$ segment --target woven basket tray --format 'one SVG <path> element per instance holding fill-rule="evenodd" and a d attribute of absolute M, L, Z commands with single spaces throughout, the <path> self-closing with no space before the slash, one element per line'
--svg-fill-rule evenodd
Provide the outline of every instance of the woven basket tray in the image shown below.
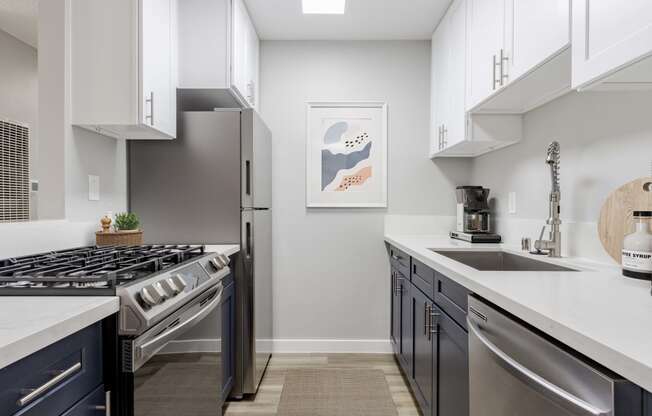
<path fill-rule="evenodd" d="M 143 245 L 143 230 L 130 230 L 128 231 L 120 231 L 106 232 L 100 231 L 96 232 L 96 243 L 98 246 L 117 245 Z"/>

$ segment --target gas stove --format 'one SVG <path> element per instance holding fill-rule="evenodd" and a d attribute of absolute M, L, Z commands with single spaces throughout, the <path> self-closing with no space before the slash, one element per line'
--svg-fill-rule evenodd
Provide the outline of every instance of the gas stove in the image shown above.
<path fill-rule="evenodd" d="M 140 245 L 136 246 L 91 246 L 8 259 L 0 260 L 0 296 L 116 296 L 120 297 L 119 330 L 120 335 L 139 335 L 206 291 L 214 289 L 226 275 L 230 273 L 228 257 L 214 253 L 206 253 L 203 245 Z"/>
<path fill-rule="evenodd" d="M 181 263 L 187 260 L 204 254 L 204 246 L 178 245 L 144 245 L 140 246 L 92 246 L 51 252 L 35 255 L 0 260 L 0 295 L 42 296 L 47 295 L 84 296 L 115 295 L 117 287 L 144 278 L 154 273 Z"/>

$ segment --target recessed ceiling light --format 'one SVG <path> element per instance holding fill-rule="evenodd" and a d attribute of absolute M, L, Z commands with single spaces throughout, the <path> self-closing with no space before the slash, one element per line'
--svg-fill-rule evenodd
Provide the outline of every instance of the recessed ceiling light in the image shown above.
<path fill-rule="evenodd" d="M 344 14 L 346 7 L 346 0 L 302 0 L 303 12 L 305 14 Z"/>

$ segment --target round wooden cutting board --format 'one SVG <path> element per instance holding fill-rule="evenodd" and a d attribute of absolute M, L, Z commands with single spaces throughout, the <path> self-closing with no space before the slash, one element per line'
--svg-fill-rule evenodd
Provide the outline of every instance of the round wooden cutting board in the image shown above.
<path fill-rule="evenodd" d="M 646 177 L 635 180 L 624 185 L 611 193 L 603 205 L 601 211 L 598 226 L 599 237 L 604 248 L 617 263 L 621 264 L 623 237 L 633 231 L 633 223 L 632 212 L 638 210 L 652 210 L 652 177 Z"/>

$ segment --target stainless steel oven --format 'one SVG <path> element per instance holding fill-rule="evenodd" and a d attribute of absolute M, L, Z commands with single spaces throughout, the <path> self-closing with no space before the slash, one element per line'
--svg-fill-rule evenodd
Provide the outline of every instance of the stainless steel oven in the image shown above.
<path fill-rule="evenodd" d="M 642 389 L 559 345 L 553 341 L 484 301 L 470 296 L 468 306 L 470 392 L 470 416 L 497 416 L 516 415 L 539 416 L 626 416 L 642 414 Z"/>
<path fill-rule="evenodd" d="M 178 416 L 182 415 L 205 416 L 217 416 L 222 414 L 222 407 L 233 382 L 234 366 L 234 286 L 232 276 L 228 275 L 217 284 L 208 288 L 174 312 L 139 336 L 121 338 L 122 373 L 121 416 Z M 197 338 L 194 334 L 202 334 L 202 338 Z"/>

